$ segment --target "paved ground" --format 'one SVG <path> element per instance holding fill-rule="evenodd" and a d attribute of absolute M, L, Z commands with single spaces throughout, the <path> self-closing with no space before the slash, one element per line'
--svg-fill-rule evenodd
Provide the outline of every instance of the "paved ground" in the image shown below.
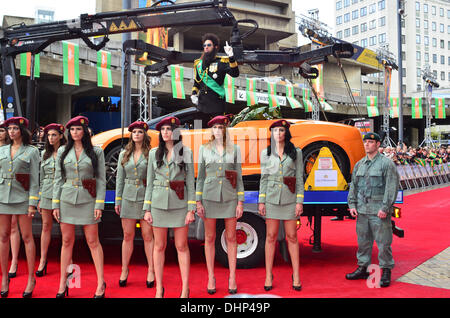
<path fill-rule="evenodd" d="M 443 251 L 415 268 L 398 279 L 396 281 L 402 282 L 426 286 L 450 289 L 450 246 Z"/>

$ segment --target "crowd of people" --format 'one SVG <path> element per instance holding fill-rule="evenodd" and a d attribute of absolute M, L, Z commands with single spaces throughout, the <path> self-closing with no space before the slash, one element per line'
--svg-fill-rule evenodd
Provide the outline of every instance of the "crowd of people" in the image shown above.
<path fill-rule="evenodd" d="M 393 160 L 396 165 L 418 164 L 423 166 L 430 165 L 446 163 L 450 162 L 450 145 L 442 145 L 438 147 L 414 147 L 403 145 L 403 147 L 399 146 L 395 147 L 380 147 L 379 152 L 385 156 Z"/>

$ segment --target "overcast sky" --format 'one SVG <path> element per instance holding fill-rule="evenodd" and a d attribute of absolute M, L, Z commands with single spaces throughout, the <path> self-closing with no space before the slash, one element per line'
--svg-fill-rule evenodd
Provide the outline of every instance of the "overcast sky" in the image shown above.
<path fill-rule="evenodd" d="M 0 13 L 0 24 L 3 19 L 3 15 L 8 15 L 28 17 L 34 17 L 37 8 L 48 9 L 55 11 L 55 21 L 77 18 L 82 13 L 95 13 L 95 6 L 96 0 L 1 0 Z M 334 6 L 335 0 L 318 0 L 314 1 L 302 0 L 292 0 L 293 8 L 297 15 L 303 14 L 308 15 L 308 10 L 313 9 L 319 9 L 319 19 L 328 25 L 332 29 L 330 30 L 333 34 L 334 20 Z M 305 38 L 298 36 L 301 43 L 310 42 Z"/>

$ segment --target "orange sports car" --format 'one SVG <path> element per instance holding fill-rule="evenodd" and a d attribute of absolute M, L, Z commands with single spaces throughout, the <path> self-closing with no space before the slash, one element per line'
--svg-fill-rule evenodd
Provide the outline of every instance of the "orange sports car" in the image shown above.
<path fill-rule="evenodd" d="M 345 178 L 349 181 L 354 166 L 365 154 L 360 131 L 355 127 L 338 123 L 285 118 L 291 123 L 290 129 L 294 145 L 302 149 L 306 178 L 310 171 L 321 148 L 325 146 L 330 149 Z M 269 127 L 274 120 L 254 120 L 241 122 L 228 129 L 231 139 L 241 147 L 243 177 L 246 190 L 258 190 L 260 169 L 259 156 L 262 150 L 267 147 L 270 141 Z M 159 132 L 154 129 L 155 125 L 163 118 L 167 116 L 175 116 L 179 118 L 184 128 L 181 132 L 184 144 L 193 150 L 195 164 L 197 161 L 200 144 L 207 142 L 210 137 L 210 129 L 204 129 L 209 118 L 197 111 L 195 107 L 192 107 L 154 119 L 148 122 L 150 128 L 148 133 L 151 138 L 152 147 L 157 146 Z M 130 132 L 125 128 L 122 133 L 120 128 L 97 134 L 92 139 L 93 144 L 99 146 L 104 150 L 107 168 L 108 189 L 115 189 L 115 172 L 120 151 L 127 144 Z"/>

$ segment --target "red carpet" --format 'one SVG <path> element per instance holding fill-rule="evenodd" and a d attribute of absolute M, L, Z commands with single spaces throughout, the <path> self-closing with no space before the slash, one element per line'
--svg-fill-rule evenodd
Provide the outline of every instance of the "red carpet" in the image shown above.
<path fill-rule="evenodd" d="M 397 282 L 395 280 L 450 246 L 450 237 L 447 232 L 450 227 L 450 208 L 450 186 L 405 197 L 405 203 L 402 207 L 402 218 L 396 221 L 397 225 L 405 230 L 405 238 L 394 237 L 392 248 L 396 265 L 392 274 L 392 285 L 388 288 L 368 288 L 365 281 L 346 281 L 345 274 L 356 269 L 356 237 L 354 220 L 330 221 L 328 217 L 323 219 L 322 240 L 322 253 L 314 253 L 308 242 L 312 232 L 306 225 L 306 218 L 302 218 L 302 226 L 299 232 L 299 237 L 301 244 L 301 276 L 304 289 L 300 292 L 293 292 L 290 265 L 284 262 L 278 252 L 274 275 L 274 289 L 269 293 L 283 297 L 318 298 L 450 298 L 450 290 Z M 133 254 L 127 288 L 118 288 L 118 281 L 121 269 L 120 260 L 120 245 L 105 245 L 104 249 L 105 259 L 105 278 L 107 282 L 106 297 L 141 298 L 154 298 L 155 289 L 146 289 L 145 282 L 147 269 L 142 247 L 137 245 Z M 81 288 L 70 288 L 70 298 L 92 297 L 95 291 L 96 281 L 94 266 L 90 262 L 90 252 L 83 241 L 77 241 L 74 253 L 74 262 L 81 266 Z M 191 273 L 190 294 L 191 298 L 212 298 L 206 291 L 207 277 L 201 241 L 191 241 Z M 59 284 L 59 240 L 52 240 L 47 276 L 37 279 L 37 284 L 33 294 L 33 298 L 54 298 Z M 263 265 L 253 269 L 241 269 L 237 271 L 238 292 L 249 294 L 268 294 L 263 289 L 265 272 Z M 166 297 L 179 297 L 181 290 L 179 271 L 174 247 L 172 243 L 168 246 L 164 281 Z M 26 265 L 22 248 L 17 277 L 10 281 L 10 298 L 20 297 L 26 284 Z M 228 270 L 217 263 L 216 268 L 217 293 L 213 296 L 221 298 L 228 295 Z M 373 262 L 377 264 L 377 250 L 375 246 L 373 254 Z"/>

